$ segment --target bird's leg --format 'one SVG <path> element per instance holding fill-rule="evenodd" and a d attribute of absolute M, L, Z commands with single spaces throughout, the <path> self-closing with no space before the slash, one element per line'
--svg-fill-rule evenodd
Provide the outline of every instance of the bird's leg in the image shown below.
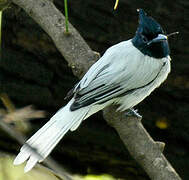
<path fill-rule="evenodd" d="M 125 115 L 128 116 L 134 116 L 138 118 L 142 118 L 142 116 L 138 113 L 138 109 L 131 108 L 127 110 Z"/>

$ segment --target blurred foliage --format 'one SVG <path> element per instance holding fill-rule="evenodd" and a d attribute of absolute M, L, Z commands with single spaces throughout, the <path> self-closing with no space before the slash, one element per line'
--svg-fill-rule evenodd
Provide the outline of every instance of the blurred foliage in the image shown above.
<path fill-rule="evenodd" d="M 24 168 L 25 164 L 22 164 L 18 166 L 14 166 L 13 164 L 14 156 L 9 155 L 5 154 L 1 154 L 0 157 L 0 180 L 39 180 L 37 179 L 44 180 L 63 180 L 65 179 L 51 170 L 39 164 L 30 171 L 28 173 L 24 173 Z M 93 175 L 79 176 L 77 175 L 73 176 L 73 180 L 115 180 L 112 176 L 105 174 L 101 175 Z"/>
<path fill-rule="evenodd" d="M 18 166 L 14 166 L 13 163 L 13 161 L 14 157 L 10 155 L 2 155 L 0 158 L 0 180 L 33 180 L 37 179 L 44 180 L 63 180 L 61 177 L 54 174 L 49 170 L 48 169 L 43 167 L 44 166 L 39 165 L 29 172 L 28 173 L 24 173 L 24 164 Z"/>
<path fill-rule="evenodd" d="M 112 176 L 105 174 L 101 175 L 88 175 L 83 178 L 83 180 L 115 180 Z"/>
<path fill-rule="evenodd" d="M 0 109 L 0 115 L 4 116 L 3 117 L 3 121 L 7 123 L 14 123 L 14 128 L 19 131 L 22 132 L 26 132 L 30 129 L 30 125 L 29 120 L 32 119 L 44 118 L 45 117 L 45 113 L 44 111 L 36 110 L 31 106 L 27 106 L 19 109 L 16 109 L 13 103 L 10 99 L 6 93 L 0 93 L 0 99 L 5 107 L 7 109 Z"/>
<path fill-rule="evenodd" d="M 75 176 L 74 175 L 74 180 L 117 180 L 110 175 L 106 174 L 99 175 L 89 174 L 90 175 L 82 176 L 77 176 L 79 175 Z M 119 180 L 121 180 L 120 178 Z"/>
<path fill-rule="evenodd" d="M 157 119 L 156 124 L 157 127 L 161 129 L 167 129 L 169 125 L 168 122 L 167 118 L 166 117 L 162 117 L 162 118 Z"/>
<path fill-rule="evenodd" d="M 11 2 L 11 0 L 0 0 L 0 11 L 4 10 L 8 8 Z"/>

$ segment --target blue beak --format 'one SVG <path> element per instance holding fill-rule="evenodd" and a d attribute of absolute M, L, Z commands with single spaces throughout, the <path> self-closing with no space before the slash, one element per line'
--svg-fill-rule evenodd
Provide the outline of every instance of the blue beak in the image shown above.
<path fill-rule="evenodd" d="M 155 43 L 163 41 L 166 41 L 168 39 L 166 35 L 160 34 L 155 38 L 153 39 L 149 42 L 148 43 L 149 46 L 151 43 Z"/>

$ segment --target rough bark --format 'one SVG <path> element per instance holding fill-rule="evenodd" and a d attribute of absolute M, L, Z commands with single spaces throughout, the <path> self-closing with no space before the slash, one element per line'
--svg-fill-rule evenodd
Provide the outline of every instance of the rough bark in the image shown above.
<path fill-rule="evenodd" d="M 24 9 L 49 35 L 53 40 L 59 50 L 65 58 L 69 63 L 73 70 L 74 74 L 79 77 L 94 63 L 98 56 L 89 48 L 85 42 L 73 27 L 70 24 L 70 34 L 69 36 L 64 33 L 64 18 L 63 16 L 50 1 L 38 0 L 13 0 L 13 2 Z M 144 128 L 141 123 L 135 119 L 128 119 L 124 116 L 119 113 L 115 116 L 116 112 L 115 110 L 111 111 L 107 110 L 105 117 L 108 117 L 107 122 L 111 121 L 111 125 L 117 130 L 121 138 L 124 142 L 130 152 L 137 161 L 146 171 L 151 178 L 159 180 L 163 178 L 164 179 L 180 179 L 178 175 L 164 157 L 162 153 L 162 143 L 155 143 L 146 132 Z M 144 139 L 141 141 L 141 137 Z"/>
<path fill-rule="evenodd" d="M 70 23 L 69 26 L 69 33 L 68 35 L 65 31 L 65 19 L 64 17 L 51 1 L 35 1 L 35 5 L 33 1 L 28 0 L 30 1 L 12 1 L 21 7 L 41 26 L 52 39 L 58 49 L 67 61 L 69 65 L 73 70 L 74 74 L 79 77 L 83 77 L 81 76 L 87 71 L 88 67 L 83 60 L 87 58 L 88 60 L 88 64 L 92 65 L 99 57 L 99 55 L 91 50 L 77 31 Z M 41 13 L 36 13 L 36 12 L 40 12 Z"/>
<path fill-rule="evenodd" d="M 163 153 L 164 148 L 165 144 L 161 142 L 154 142 L 154 141 L 150 136 L 143 126 L 140 118 L 126 117 L 125 113 L 120 113 L 116 112 L 116 108 L 114 107 L 110 107 L 104 110 L 104 112 L 105 118 L 110 125 L 115 128 L 123 142 L 129 151 L 130 153 L 144 169 L 152 180 L 159 180 L 166 179 L 166 180 L 170 179 L 175 180 L 180 179 L 179 175 L 178 175 L 164 156 Z M 113 115 L 112 113 L 108 112 L 113 112 Z"/>

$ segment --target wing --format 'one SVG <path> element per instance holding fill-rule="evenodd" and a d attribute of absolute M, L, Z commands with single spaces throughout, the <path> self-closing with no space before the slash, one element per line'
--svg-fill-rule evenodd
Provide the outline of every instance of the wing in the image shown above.
<path fill-rule="evenodd" d="M 71 107 L 71 110 L 75 110 L 88 105 L 93 104 L 101 104 L 110 100 L 118 97 L 132 90 L 137 89 L 146 85 L 147 85 L 155 79 L 163 66 L 163 63 L 147 56 L 145 56 L 132 45 L 130 41 L 126 41 L 118 44 L 109 48 L 103 56 L 93 65 L 82 79 L 76 86 L 73 91 L 74 93 L 75 100 Z"/>

